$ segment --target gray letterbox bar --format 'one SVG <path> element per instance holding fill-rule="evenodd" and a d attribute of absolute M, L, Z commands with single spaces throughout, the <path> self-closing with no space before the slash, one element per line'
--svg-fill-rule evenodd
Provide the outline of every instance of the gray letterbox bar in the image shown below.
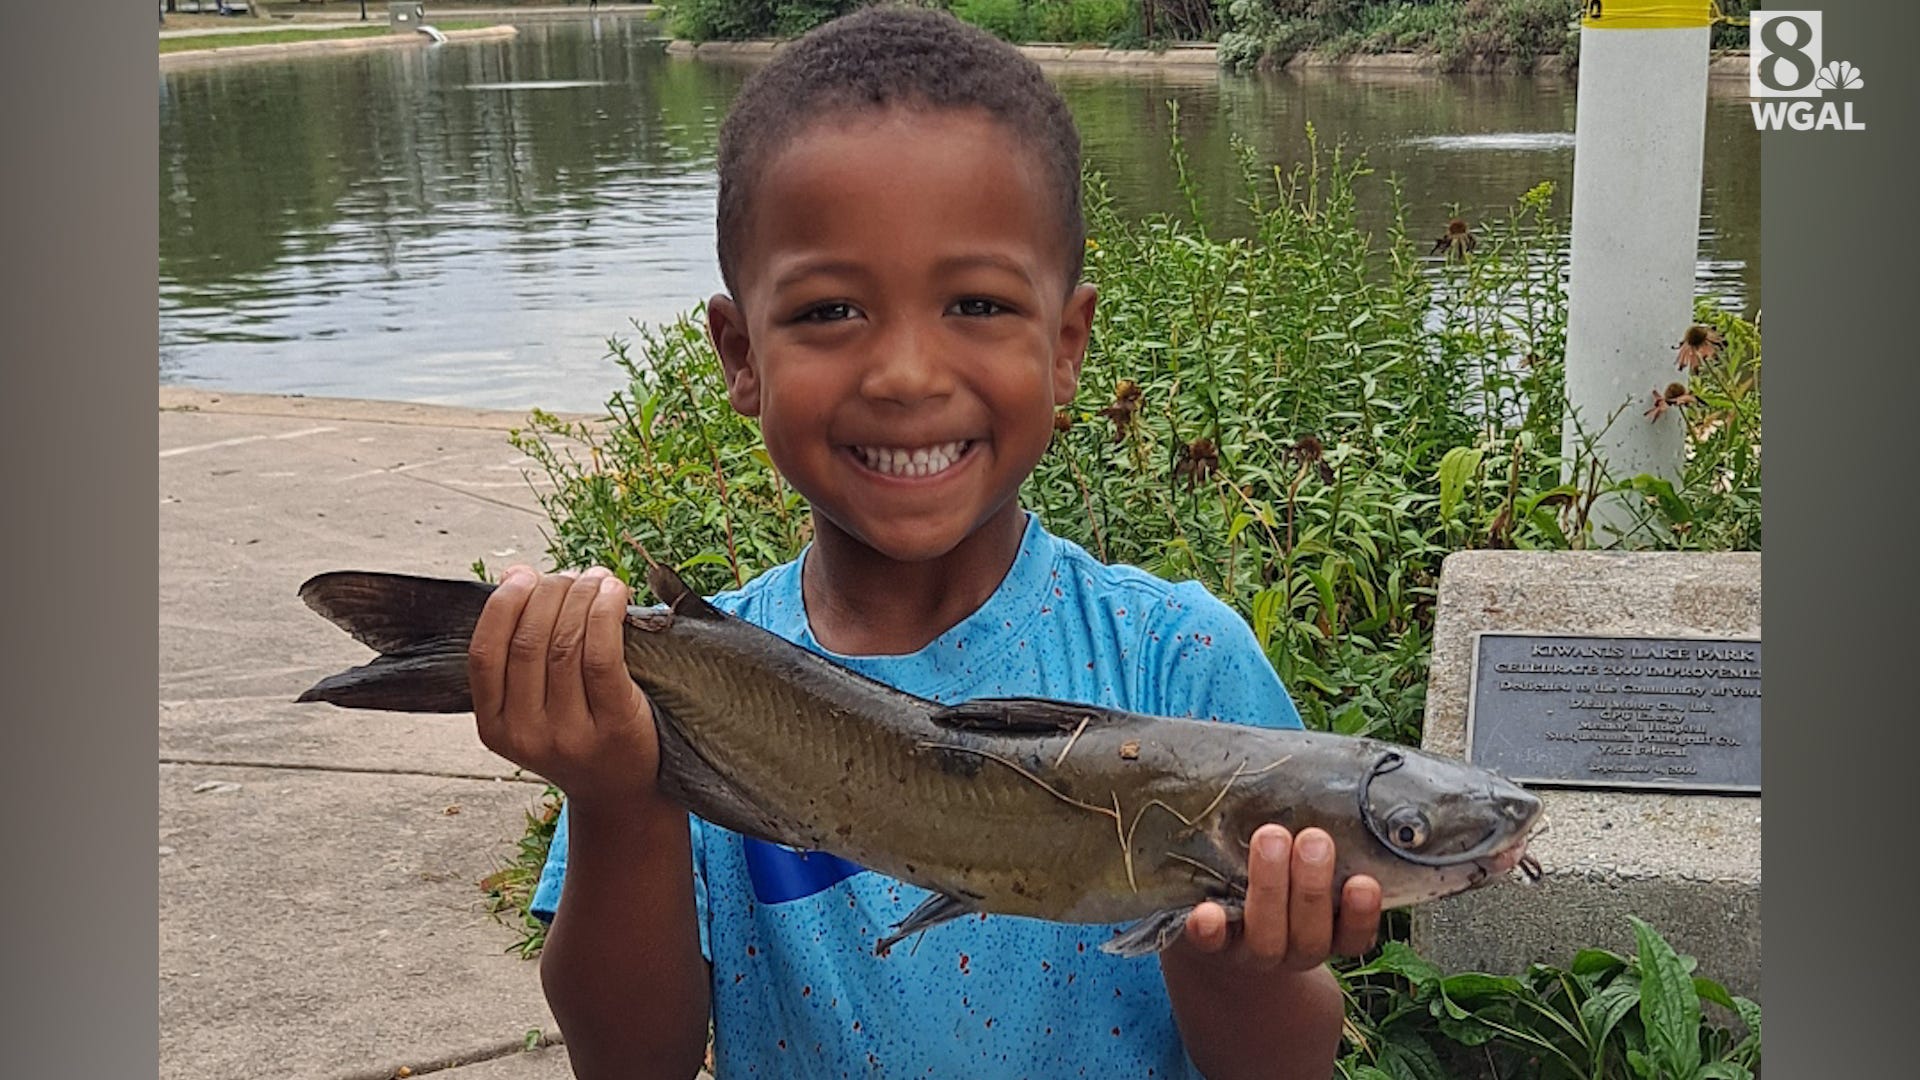
<path fill-rule="evenodd" d="M 1474 666 L 1467 721 L 1467 759 L 1524 783 L 1536 785 L 1745 793 L 1761 791 L 1761 642 L 1757 639 L 1572 635 L 1481 632 L 1474 635 Z"/>

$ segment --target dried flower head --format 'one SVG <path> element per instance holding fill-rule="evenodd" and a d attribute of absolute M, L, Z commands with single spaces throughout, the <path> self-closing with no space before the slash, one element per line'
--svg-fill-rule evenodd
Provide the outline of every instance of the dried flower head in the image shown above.
<path fill-rule="evenodd" d="M 1201 437 L 1180 446 L 1177 451 L 1173 472 L 1174 478 L 1186 478 L 1190 489 L 1200 481 L 1214 474 L 1219 469 L 1219 457 L 1216 445 L 1211 438 Z"/>
<path fill-rule="evenodd" d="M 1144 395 L 1139 385 L 1131 379 L 1122 379 L 1117 383 L 1113 403 L 1098 411 L 1098 415 L 1109 418 L 1114 423 L 1116 443 L 1123 441 L 1127 432 L 1132 426 Z"/>
<path fill-rule="evenodd" d="M 1070 411 L 1063 407 L 1057 409 L 1054 415 L 1053 424 L 1053 430 L 1063 432 L 1069 430 L 1073 423 Z"/>
<path fill-rule="evenodd" d="M 1477 239 L 1463 219 L 1455 218 L 1449 221 L 1446 233 L 1436 240 L 1429 254 L 1434 256 L 1443 254 L 1449 259 L 1462 258 L 1477 247 Z"/>
<path fill-rule="evenodd" d="M 1699 399 L 1692 394 L 1684 384 L 1676 382 L 1668 385 L 1664 392 L 1657 390 L 1653 391 L 1653 403 L 1644 415 L 1656 421 L 1660 419 L 1668 409 L 1699 404 Z"/>

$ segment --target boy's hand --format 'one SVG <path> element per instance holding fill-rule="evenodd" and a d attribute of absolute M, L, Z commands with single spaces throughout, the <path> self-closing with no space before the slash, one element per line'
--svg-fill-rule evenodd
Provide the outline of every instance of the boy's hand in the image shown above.
<path fill-rule="evenodd" d="M 1255 831 L 1249 852 L 1249 876 L 1243 922 L 1237 929 L 1229 926 L 1224 908 L 1214 903 L 1199 904 L 1189 916 L 1179 945 L 1252 970 L 1304 971 L 1318 967 L 1334 955 L 1357 956 L 1371 949 L 1376 937 L 1381 907 L 1381 886 L 1368 875 L 1350 877 L 1341 891 L 1337 916 L 1333 905 L 1334 843 L 1323 829 L 1307 828 L 1296 839 L 1283 826 L 1268 824 Z"/>
<path fill-rule="evenodd" d="M 604 567 L 579 573 L 541 575 L 526 566 L 510 567 L 482 611 L 469 648 L 469 675 L 479 736 L 488 748 L 559 787 L 570 800 L 615 804 L 649 800 L 656 794 L 658 750 L 651 708 L 625 667 L 623 624 L 630 591 Z"/>
<path fill-rule="evenodd" d="M 1181 938 L 1161 954 L 1163 973 L 1185 1048 L 1202 1073 L 1217 1080 L 1246 1077 L 1264 1080 L 1324 1080 L 1332 1073 L 1342 1033 L 1344 999 L 1334 975 L 1323 964 L 1334 954 L 1358 955 L 1370 949 L 1376 935 L 1381 903 L 1380 884 L 1369 876 L 1355 875 L 1342 887 L 1337 917 L 1333 909 L 1335 855 L 1331 838 L 1321 829 L 1304 829 L 1296 839 L 1282 826 L 1267 824 L 1256 831 L 1250 845 L 1247 895 L 1241 925 L 1231 928 L 1221 905 L 1201 903 L 1189 916 Z"/>

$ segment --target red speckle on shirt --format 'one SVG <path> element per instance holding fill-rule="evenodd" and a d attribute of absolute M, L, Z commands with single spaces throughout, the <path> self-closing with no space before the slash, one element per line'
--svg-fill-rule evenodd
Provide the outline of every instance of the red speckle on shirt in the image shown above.
<path fill-rule="evenodd" d="M 1116 1037 L 1120 1036 L 1121 1029 L 1117 1026 L 1111 1029 L 1111 1034 Z"/>
<path fill-rule="evenodd" d="M 1125 617 L 1126 613 L 1126 610 L 1122 608 L 1123 609 L 1116 609 L 1116 617 Z"/>
<path fill-rule="evenodd" d="M 1077 951 L 1084 953 L 1086 949 L 1086 946 L 1084 942 L 1077 943 Z"/>
<path fill-rule="evenodd" d="M 811 993 L 811 988 L 809 984 L 803 987 L 802 994 L 803 997 L 810 997 Z"/>
<path fill-rule="evenodd" d="M 1058 597 L 1063 597 L 1064 595 L 1063 591 L 1057 586 L 1053 588 L 1053 593 Z"/>
<path fill-rule="evenodd" d="M 861 1023 L 857 1019 L 851 1022 L 851 1030 L 856 1031 L 861 1030 Z"/>
<path fill-rule="evenodd" d="M 993 1018 L 988 1018 L 985 1022 L 985 1027 L 989 1029 L 993 1026 L 994 1020 Z"/>
<path fill-rule="evenodd" d="M 959 956 L 959 967 L 962 974 L 969 974 L 970 956 L 962 952 Z"/>
<path fill-rule="evenodd" d="M 737 985 L 744 980 L 745 976 L 744 973 L 737 973 L 734 978 L 735 985 Z"/>
<path fill-rule="evenodd" d="M 1042 960 L 1041 965 L 1043 971 L 1050 971 L 1051 967 L 1050 962 Z"/>
<path fill-rule="evenodd" d="M 783 1051 L 786 1049 L 786 1042 L 783 1038 L 777 1041 L 777 1048 Z"/>
<path fill-rule="evenodd" d="M 757 955 L 757 950 L 755 946 L 749 944 L 746 948 L 747 955 L 751 957 Z"/>

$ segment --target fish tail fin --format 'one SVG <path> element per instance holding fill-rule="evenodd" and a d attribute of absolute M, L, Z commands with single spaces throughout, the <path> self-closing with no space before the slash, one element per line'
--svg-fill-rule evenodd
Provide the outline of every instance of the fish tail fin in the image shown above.
<path fill-rule="evenodd" d="M 316 575 L 301 586 L 299 594 L 309 607 L 382 655 L 369 663 L 325 678 L 299 696 L 298 702 L 326 702 L 345 707 L 391 711 L 434 713 L 471 712 L 473 707 L 467 672 L 467 650 L 481 611 L 494 587 L 485 583 L 372 572 L 342 571 Z"/>

